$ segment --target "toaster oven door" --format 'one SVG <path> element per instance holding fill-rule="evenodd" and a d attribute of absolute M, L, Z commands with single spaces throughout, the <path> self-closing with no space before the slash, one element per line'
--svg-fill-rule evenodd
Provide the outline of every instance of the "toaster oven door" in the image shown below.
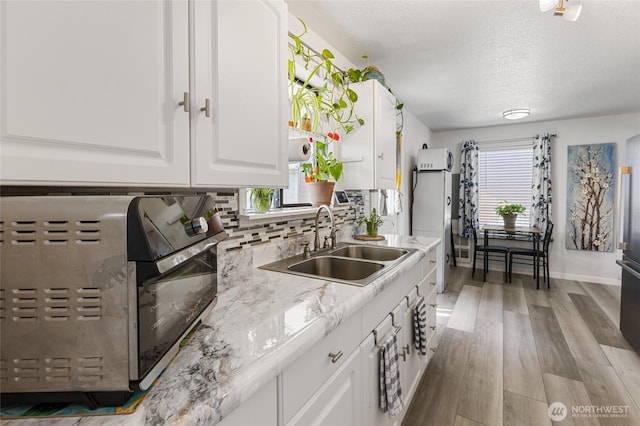
<path fill-rule="evenodd" d="M 190 259 L 179 267 L 155 279 L 149 280 L 138 286 L 138 377 L 141 389 L 147 388 L 161 372 L 175 354 L 183 337 L 198 323 L 214 300 L 217 292 L 216 259 L 215 250 L 208 250 Z"/>

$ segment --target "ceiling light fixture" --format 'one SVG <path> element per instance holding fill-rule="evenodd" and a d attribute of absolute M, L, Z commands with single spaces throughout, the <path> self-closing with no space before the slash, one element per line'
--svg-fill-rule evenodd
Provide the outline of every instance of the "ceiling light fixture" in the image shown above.
<path fill-rule="evenodd" d="M 504 112 L 503 111 L 503 116 L 505 119 L 514 120 L 521 119 L 526 117 L 530 115 L 530 109 L 511 109 L 513 110 L 508 110 Z"/>
<path fill-rule="evenodd" d="M 555 8 L 554 12 L 554 16 L 561 16 L 565 19 L 574 22 L 577 20 L 581 13 L 582 9 L 582 4 L 576 4 L 569 6 L 567 5 L 565 8 L 565 2 L 569 0 L 539 0 L 539 5 L 540 11 L 545 12 Z"/>

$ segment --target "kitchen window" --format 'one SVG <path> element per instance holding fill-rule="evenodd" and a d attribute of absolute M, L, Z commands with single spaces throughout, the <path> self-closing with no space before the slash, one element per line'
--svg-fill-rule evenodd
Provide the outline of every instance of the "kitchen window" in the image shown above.
<path fill-rule="evenodd" d="M 523 143 L 485 143 L 479 144 L 478 173 L 478 185 L 479 201 L 478 209 L 480 226 L 488 224 L 503 224 L 503 219 L 495 213 L 495 208 L 501 201 L 506 200 L 510 203 L 520 203 L 527 208 L 525 215 L 518 215 L 516 226 L 529 226 L 529 218 L 532 192 L 531 188 L 532 182 L 533 149 L 530 141 Z"/>

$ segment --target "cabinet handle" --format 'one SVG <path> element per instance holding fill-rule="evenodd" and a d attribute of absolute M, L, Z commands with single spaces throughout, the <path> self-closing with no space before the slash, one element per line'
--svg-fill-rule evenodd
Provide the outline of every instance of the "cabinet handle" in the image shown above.
<path fill-rule="evenodd" d="M 406 359 L 407 353 L 405 351 L 404 349 L 400 355 L 402 358 L 404 363 L 405 361 L 406 363 Z"/>
<path fill-rule="evenodd" d="M 403 347 L 403 351 L 406 351 L 406 354 L 410 355 L 410 345 L 408 344 L 404 346 Z"/>
<path fill-rule="evenodd" d="M 343 352 L 341 351 L 336 352 L 338 353 L 329 353 L 329 357 L 331 358 L 331 362 L 334 363 L 335 363 L 343 356 Z"/>
<path fill-rule="evenodd" d="M 439 305 L 436 303 L 434 304 L 430 304 L 431 307 L 435 308 Z"/>
<path fill-rule="evenodd" d="M 205 106 L 201 108 L 200 107 L 200 111 L 204 111 L 205 112 L 205 116 L 209 118 L 210 116 L 211 118 L 210 103 L 210 99 L 206 98 L 205 101 Z"/>
<path fill-rule="evenodd" d="M 434 347 L 429 349 L 431 350 L 431 351 L 435 353 L 435 352 L 437 348 L 438 347 Z"/>
<path fill-rule="evenodd" d="M 436 330 L 436 326 L 430 326 L 430 327 L 434 332 Z"/>
<path fill-rule="evenodd" d="M 436 262 L 437 261 L 431 259 L 429 260 L 430 264 L 435 264 Z"/>
<path fill-rule="evenodd" d="M 380 160 L 384 160 L 384 154 L 382 153 L 381 152 L 378 156 L 378 157 Z"/>
<path fill-rule="evenodd" d="M 183 100 L 177 104 L 180 106 L 183 106 L 184 112 L 190 112 L 189 101 L 189 93 L 187 92 L 183 92 Z"/>
<path fill-rule="evenodd" d="M 434 286 L 437 284 L 434 282 L 430 282 L 430 285 Z"/>

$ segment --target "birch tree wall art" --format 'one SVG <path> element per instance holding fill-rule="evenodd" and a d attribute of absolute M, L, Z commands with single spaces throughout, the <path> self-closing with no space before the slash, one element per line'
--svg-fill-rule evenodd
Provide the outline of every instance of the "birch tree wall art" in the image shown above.
<path fill-rule="evenodd" d="M 566 249 L 612 252 L 614 241 L 614 191 L 615 143 L 610 143 L 602 144 L 580 145 L 568 146 L 567 213 L 567 222 Z"/>

